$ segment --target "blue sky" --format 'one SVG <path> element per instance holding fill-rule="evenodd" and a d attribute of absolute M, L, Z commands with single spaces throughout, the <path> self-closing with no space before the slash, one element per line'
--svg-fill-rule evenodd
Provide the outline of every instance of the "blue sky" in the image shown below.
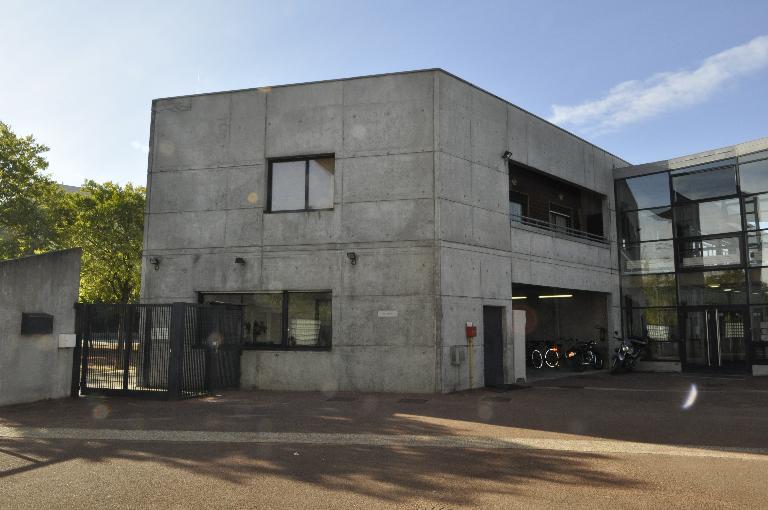
<path fill-rule="evenodd" d="M 160 97 L 435 67 L 443 68 L 569 130 L 634 163 L 653 161 L 768 136 L 768 36 L 768 3 L 764 1 L 495 1 L 319 1 L 115 2 L 0 0 L 3 59 L 0 63 L 0 118 L 20 134 L 33 134 L 49 147 L 50 172 L 58 182 L 77 185 L 87 178 L 145 184 L 151 99 Z"/>

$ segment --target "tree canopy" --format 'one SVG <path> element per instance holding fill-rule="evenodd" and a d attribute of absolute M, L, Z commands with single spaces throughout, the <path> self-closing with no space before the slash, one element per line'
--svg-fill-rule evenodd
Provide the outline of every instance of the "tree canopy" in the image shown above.
<path fill-rule="evenodd" d="M 42 155 L 50 149 L 40 144 L 31 136 L 19 137 L 4 123 L 0 122 L 0 258 L 14 258 L 52 250 L 62 247 L 62 231 L 68 219 L 64 190 L 48 177 L 44 172 L 49 165 Z"/>
<path fill-rule="evenodd" d="M 81 275 L 80 300 L 84 302 L 136 302 L 139 296 L 145 195 L 145 188 L 128 184 L 124 186 L 110 182 L 100 183 L 89 180 L 76 193 L 68 193 L 45 173 L 48 163 L 43 155 L 49 149 L 30 136 L 19 137 L 5 124 L 0 121 L 0 259 L 13 258 L 80 246 L 83 250 Z"/>

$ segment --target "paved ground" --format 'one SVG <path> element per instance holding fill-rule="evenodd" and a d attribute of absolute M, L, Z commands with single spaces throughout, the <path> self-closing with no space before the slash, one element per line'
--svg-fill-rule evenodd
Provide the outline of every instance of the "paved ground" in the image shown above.
<path fill-rule="evenodd" d="M 110 507 L 131 508 L 215 507 L 220 508 L 401 508 L 405 509 L 573 507 L 759 508 L 768 505 L 768 379 L 703 377 L 655 374 L 589 375 L 539 382 L 530 389 L 503 392 L 477 391 L 448 395 L 414 395 L 234 392 L 211 398 L 174 402 L 87 398 L 0 408 L 0 508 Z"/>

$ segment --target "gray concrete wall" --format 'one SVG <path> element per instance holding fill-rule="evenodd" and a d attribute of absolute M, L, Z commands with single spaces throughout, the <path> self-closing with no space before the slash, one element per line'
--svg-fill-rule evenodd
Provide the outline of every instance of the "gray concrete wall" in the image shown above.
<path fill-rule="evenodd" d="M 445 391 L 484 385 L 482 378 L 469 382 L 464 375 L 470 371 L 449 365 L 449 350 L 451 345 L 468 345 L 461 326 L 468 320 L 479 325 L 479 341 L 474 342 L 476 366 L 472 372 L 482 374 L 482 305 L 500 305 L 512 309 L 511 295 L 514 284 L 531 284 L 608 293 L 601 316 L 607 317 L 608 329 L 618 328 L 619 312 L 618 281 L 612 170 L 627 163 L 601 149 L 509 103 L 446 73 L 436 73 L 436 161 L 437 187 L 436 199 L 441 301 L 441 338 L 442 386 Z M 607 244 L 579 240 L 524 226 L 511 226 L 508 215 L 509 179 L 507 162 L 500 156 L 509 149 L 515 161 L 606 196 L 604 207 L 605 231 L 610 238 Z M 514 370 L 507 370 L 507 382 L 515 382 Z M 511 332 L 505 331 L 505 342 L 509 343 Z"/>
<path fill-rule="evenodd" d="M 75 249 L 19 259 L 0 261 L 0 405 L 27 402 L 68 396 L 70 392 L 73 355 L 73 348 L 59 348 L 59 334 L 75 334 L 75 312 L 74 305 L 78 300 L 81 250 Z M 44 335 L 20 336 L 22 312 L 46 313 L 53 315 L 53 333 Z"/>
<path fill-rule="evenodd" d="M 333 297 L 333 349 L 329 352 L 288 352 L 246 351 L 243 356 L 242 386 L 269 389 L 322 389 L 336 390 L 435 391 L 436 267 L 434 253 L 434 157 L 433 71 L 159 100 L 154 102 L 148 192 L 142 296 L 145 302 L 196 301 L 198 291 L 332 290 Z M 265 214 L 268 158 L 331 153 L 336 157 L 334 207 L 331 211 Z M 156 272 L 145 260 L 156 256 L 162 261 Z M 357 252 L 358 264 L 351 266 L 344 253 Z M 395 310 L 398 317 L 378 317 L 378 310 Z M 234 257 L 244 257 L 246 265 L 234 265 Z"/>
<path fill-rule="evenodd" d="M 483 385 L 482 306 L 505 306 L 505 344 L 512 342 L 512 281 L 548 285 L 534 280 L 559 281 L 573 287 L 612 293 L 619 284 L 615 272 L 615 240 L 607 248 L 511 229 L 508 216 L 508 168 L 501 155 L 508 148 L 518 161 L 606 195 L 606 223 L 612 223 L 612 167 L 620 160 L 560 129 L 441 70 L 425 71 L 157 100 L 153 104 L 153 113 L 144 258 L 159 257 L 160 269 L 144 264 L 142 300 L 154 302 L 195 300 L 200 291 L 332 290 L 333 296 L 333 349 L 329 352 L 245 352 L 243 359 L 243 386 L 279 389 L 450 391 Z M 334 153 L 337 160 L 333 211 L 266 214 L 266 168 L 269 158 Z M 468 364 L 450 365 L 450 347 L 459 345 L 472 350 L 472 382 Z M 479 337 L 470 348 L 463 327 L 468 320 L 477 324 Z M 351 266 L 344 253 L 356 251 L 359 264 Z M 377 317 L 378 310 L 397 310 L 397 317 Z M 555 265 L 557 277 L 539 265 L 543 260 Z M 246 265 L 233 265 L 234 257 L 244 257 Z"/>

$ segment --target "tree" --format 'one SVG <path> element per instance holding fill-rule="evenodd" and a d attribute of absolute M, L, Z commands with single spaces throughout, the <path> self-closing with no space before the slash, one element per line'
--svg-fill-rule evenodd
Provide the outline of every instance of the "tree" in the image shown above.
<path fill-rule="evenodd" d="M 143 187 L 135 187 L 130 183 L 124 186 L 109 182 L 101 184 L 88 180 L 78 192 L 67 196 L 74 219 L 69 229 L 68 244 L 81 247 L 83 251 L 80 296 L 81 302 L 100 302 L 125 303 L 138 301 L 140 281 L 145 191 Z"/>
<path fill-rule="evenodd" d="M 49 164 L 44 157 L 47 147 L 39 143 L 31 136 L 19 137 L 5 124 L 0 121 L 0 259 L 13 258 L 73 247 L 81 247 L 83 251 L 81 274 L 80 302 L 113 302 L 124 303 L 137 301 L 139 295 L 145 195 L 144 187 L 122 186 L 109 182 L 102 184 L 87 180 L 78 193 L 68 193 L 44 173 Z"/>
<path fill-rule="evenodd" d="M 0 121 L 0 259 L 21 257 L 61 248 L 65 230 L 70 219 L 66 206 L 64 190 L 48 177 L 44 172 L 49 164 L 42 155 L 50 149 L 40 144 L 31 136 L 19 137 L 4 123 Z"/>

